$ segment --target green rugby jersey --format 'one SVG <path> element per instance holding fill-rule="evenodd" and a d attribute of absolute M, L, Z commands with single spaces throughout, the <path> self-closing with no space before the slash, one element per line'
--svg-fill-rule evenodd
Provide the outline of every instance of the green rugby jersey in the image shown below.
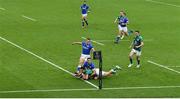
<path fill-rule="evenodd" d="M 138 35 L 140 36 L 136 36 L 133 42 L 133 48 L 138 51 L 141 51 L 141 47 L 137 48 L 134 47 L 137 46 L 141 45 L 141 42 L 143 42 L 143 40 L 142 36 Z"/>

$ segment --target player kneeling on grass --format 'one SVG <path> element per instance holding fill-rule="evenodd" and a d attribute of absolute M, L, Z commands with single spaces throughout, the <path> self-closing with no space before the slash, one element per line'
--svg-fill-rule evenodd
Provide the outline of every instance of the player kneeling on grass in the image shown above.
<path fill-rule="evenodd" d="M 116 66 L 112 69 L 108 71 L 102 71 L 102 77 L 109 77 L 113 75 L 114 73 L 115 75 L 117 71 L 121 69 L 121 67 L 119 67 L 118 65 Z M 95 68 L 93 74 L 91 75 L 95 78 L 93 79 L 98 79 L 99 77 L 99 68 Z"/>
<path fill-rule="evenodd" d="M 136 36 L 135 37 L 130 47 L 131 49 L 132 47 L 132 49 L 129 55 L 130 64 L 127 66 L 130 67 L 133 65 L 133 59 L 132 61 L 133 55 L 136 55 L 137 63 L 138 65 L 135 67 L 139 68 L 140 66 L 140 62 L 141 50 L 143 49 L 141 49 L 144 44 L 143 41 L 142 36 L 141 36 L 139 31 L 136 31 L 134 32 Z"/>
<path fill-rule="evenodd" d="M 77 68 L 79 72 L 78 73 L 76 76 L 82 77 L 84 80 L 88 80 L 93 73 L 93 72 L 95 68 L 95 66 L 91 59 L 92 58 L 87 58 L 87 61 L 85 61 L 82 67 L 79 67 Z"/>

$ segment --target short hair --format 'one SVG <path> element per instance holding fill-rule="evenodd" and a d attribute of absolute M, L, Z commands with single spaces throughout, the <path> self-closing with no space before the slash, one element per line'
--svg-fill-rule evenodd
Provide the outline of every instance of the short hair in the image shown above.
<path fill-rule="evenodd" d="M 138 30 L 134 31 L 140 33 L 140 31 Z"/>
<path fill-rule="evenodd" d="M 88 60 L 92 58 L 90 58 L 90 57 L 86 59 Z"/>
<path fill-rule="evenodd" d="M 122 12 L 126 17 L 126 14 L 124 10 L 119 11 Z"/>
<path fill-rule="evenodd" d="M 92 40 L 88 37 L 85 39 L 90 40 Z"/>

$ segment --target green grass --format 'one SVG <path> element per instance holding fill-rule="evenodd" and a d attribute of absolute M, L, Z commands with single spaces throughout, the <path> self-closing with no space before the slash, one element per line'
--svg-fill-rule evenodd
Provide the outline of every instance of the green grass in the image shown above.
<path fill-rule="evenodd" d="M 149 2 L 145 0 L 87 0 L 91 8 L 91 12 L 89 15 L 89 25 L 88 29 L 82 29 L 80 18 L 81 17 L 80 10 L 81 0 L 4 0 L 0 0 L 0 6 L 7 10 L 0 10 L 0 36 L 7 39 L 24 48 L 74 73 L 77 65 L 81 50 L 80 46 L 73 46 L 70 44 L 74 41 L 82 41 L 81 37 L 90 37 L 94 40 L 113 40 L 117 32 L 117 26 L 113 22 L 118 15 L 120 10 L 124 8 L 127 13 L 130 23 L 129 28 L 140 30 L 145 41 L 145 44 L 142 55 L 142 66 L 139 70 L 134 67 L 126 68 L 129 63 L 128 59 L 128 55 L 130 51 L 128 48 L 131 42 L 122 42 L 118 45 L 114 45 L 113 42 L 102 42 L 106 46 L 102 46 L 97 44 L 93 44 L 96 50 L 102 50 L 103 54 L 103 70 L 109 70 L 112 66 L 117 64 L 122 66 L 122 71 L 110 78 L 103 79 L 103 87 L 107 88 L 128 87 L 139 87 L 162 86 L 180 86 L 180 74 L 168 70 L 149 63 L 146 61 L 151 60 L 160 64 L 174 66 L 180 66 L 180 51 L 179 53 L 180 45 L 179 33 L 180 29 L 180 14 L 179 12 L 180 8 L 172 6 L 165 5 Z M 0 91 L 33 90 L 69 89 L 84 89 L 95 88 L 81 80 L 77 79 L 53 66 L 0 39 Z M 76 91 L 62 92 L 43 92 L 21 93 L 0 93 L 0 97 L 97 97 L 101 98 L 116 97 L 180 97 L 180 88 L 168 88 L 162 89 L 143 89 L 109 90 Z M 21 15 L 25 15 L 34 18 L 38 21 L 34 22 L 21 17 Z M 168 3 L 180 5 L 180 1 L 176 0 L 165 0 Z M 91 80 L 92 83 L 98 85 L 98 81 Z M 133 36 L 124 39 L 132 40 Z M 180 71 L 180 68 L 171 68 L 175 70 Z M 157 1 L 165 2 L 162 0 Z M 153 40 L 151 41 L 146 41 L 147 40 Z"/>

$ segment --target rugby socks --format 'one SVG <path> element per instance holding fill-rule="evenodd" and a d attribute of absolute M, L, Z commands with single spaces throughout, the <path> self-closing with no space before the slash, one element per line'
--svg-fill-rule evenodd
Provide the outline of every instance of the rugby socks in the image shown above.
<path fill-rule="evenodd" d="M 124 35 L 122 35 L 121 38 L 122 40 L 124 37 Z"/>
<path fill-rule="evenodd" d="M 138 65 L 140 65 L 140 60 L 138 58 L 137 61 Z"/>
<path fill-rule="evenodd" d="M 116 39 L 117 44 L 118 43 L 120 39 L 120 36 L 117 36 Z"/>
<path fill-rule="evenodd" d="M 116 71 L 119 69 L 115 67 L 111 70 Z"/>
<path fill-rule="evenodd" d="M 88 23 L 86 19 L 84 19 L 85 22 L 88 27 Z"/>
<path fill-rule="evenodd" d="M 133 62 L 132 58 L 128 58 L 130 59 L 130 64 L 133 64 Z"/>
<path fill-rule="evenodd" d="M 84 21 L 82 21 L 82 27 L 84 27 Z"/>
<path fill-rule="evenodd" d="M 113 69 L 110 70 L 112 74 L 115 74 L 117 72 Z"/>

